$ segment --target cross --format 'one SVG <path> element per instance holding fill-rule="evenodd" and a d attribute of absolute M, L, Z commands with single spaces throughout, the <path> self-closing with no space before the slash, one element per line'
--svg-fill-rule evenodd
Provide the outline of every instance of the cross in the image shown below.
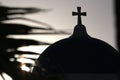
<path fill-rule="evenodd" d="M 73 17 L 74 16 L 78 15 L 78 25 L 82 25 L 81 15 L 86 16 L 86 12 L 81 12 L 81 7 L 77 7 L 77 11 L 79 12 L 72 12 Z"/>

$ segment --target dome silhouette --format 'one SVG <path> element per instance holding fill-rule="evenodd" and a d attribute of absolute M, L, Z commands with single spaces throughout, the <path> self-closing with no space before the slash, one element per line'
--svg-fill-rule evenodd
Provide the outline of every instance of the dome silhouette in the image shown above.
<path fill-rule="evenodd" d="M 107 43 L 101 40 L 94 38 L 90 37 L 87 33 L 83 31 L 81 35 L 75 34 L 79 32 L 74 32 L 74 34 L 68 38 L 64 39 L 61 40 L 53 44 L 46 49 L 41 55 L 38 60 L 38 61 L 42 61 L 43 58 L 51 59 L 49 60 L 56 65 L 56 64 L 60 65 L 64 72 L 67 73 L 115 73 L 119 70 L 118 69 L 119 54 L 117 50 L 116 50 L 111 46 Z M 75 26 L 78 27 L 85 27 L 82 25 L 80 26 Z M 78 28 L 76 29 L 78 30 Z M 42 60 L 41 58 L 42 56 Z"/>
<path fill-rule="evenodd" d="M 36 62 L 36 65 L 33 70 L 33 74 L 36 73 L 39 75 L 42 74 L 47 74 L 68 73 L 110 73 L 115 74 L 119 72 L 119 68 L 120 56 L 119 52 L 110 45 L 107 43 L 103 41 L 96 38 L 94 38 L 88 35 L 86 29 L 84 25 L 78 23 L 75 27 L 74 30 L 73 34 L 69 37 L 58 41 L 49 46 L 40 56 Z"/>

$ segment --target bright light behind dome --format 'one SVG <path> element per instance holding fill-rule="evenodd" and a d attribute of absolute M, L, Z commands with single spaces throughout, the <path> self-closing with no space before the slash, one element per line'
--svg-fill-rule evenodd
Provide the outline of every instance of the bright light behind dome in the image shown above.
<path fill-rule="evenodd" d="M 49 45 L 41 45 L 43 46 L 39 45 L 41 46 L 29 46 L 19 47 L 18 50 L 21 51 L 28 51 L 37 53 L 41 54 L 48 46 Z"/>

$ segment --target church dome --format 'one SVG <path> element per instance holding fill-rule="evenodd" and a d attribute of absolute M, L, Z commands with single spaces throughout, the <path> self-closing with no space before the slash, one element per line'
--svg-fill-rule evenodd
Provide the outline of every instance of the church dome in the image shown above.
<path fill-rule="evenodd" d="M 68 38 L 64 39 L 61 40 L 53 44 L 46 49 L 41 55 L 38 60 L 38 61 L 44 59 L 43 58 L 49 59 L 52 63 L 60 65 L 64 72 L 67 73 L 113 73 L 117 71 L 118 63 L 117 64 L 118 60 L 119 54 L 117 50 L 116 50 L 111 46 L 107 43 L 101 40 L 94 38 L 90 37 L 89 35 L 84 32 L 82 32 L 83 34 L 77 35 L 76 36 L 74 31 L 74 34 Z M 82 25 L 78 27 L 85 27 Z M 42 59 L 41 58 L 42 56 Z"/>
<path fill-rule="evenodd" d="M 119 59 L 120 57 L 119 52 L 110 45 L 107 43 L 103 41 L 92 37 L 88 35 L 86 29 L 84 25 L 80 24 L 76 25 L 73 33 L 70 37 L 63 39 L 51 45 L 41 54 L 36 63 L 37 63 L 33 70 L 33 73 L 41 74 L 42 71 L 46 73 L 43 74 L 48 74 L 65 73 L 118 73 L 119 71 Z"/>

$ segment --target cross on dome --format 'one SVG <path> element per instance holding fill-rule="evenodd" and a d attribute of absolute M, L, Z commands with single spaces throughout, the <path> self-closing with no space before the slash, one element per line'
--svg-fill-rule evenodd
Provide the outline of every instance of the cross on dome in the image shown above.
<path fill-rule="evenodd" d="M 81 25 L 82 25 L 81 15 L 82 16 L 86 16 L 86 12 L 81 12 L 81 7 L 77 7 L 77 11 L 79 12 L 72 12 L 73 17 L 74 16 L 78 15 L 78 23 L 76 24 Z"/>

